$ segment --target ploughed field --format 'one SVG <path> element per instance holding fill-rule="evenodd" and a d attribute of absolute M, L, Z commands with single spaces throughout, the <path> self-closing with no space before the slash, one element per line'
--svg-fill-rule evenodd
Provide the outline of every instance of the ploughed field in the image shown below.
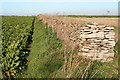
<path fill-rule="evenodd" d="M 96 17 L 98 16 L 91 16 L 93 17 L 87 16 L 83 17 L 85 16 L 81 17 L 83 16 L 71 16 L 67 15 L 69 16 L 64 16 L 62 17 L 66 17 L 70 19 L 78 20 L 78 21 L 91 22 L 92 23 L 93 22 L 101 24 L 103 24 L 111 26 L 117 26 L 118 28 L 118 17 L 116 16 L 107 17 L 101 16 Z"/>
<path fill-rule="evenodd" d="M 80 20 L 90 22 L 95 22 L 101 24 L 103 24 L 111 26 L 117 26 L 118 28 L 118 18 L 78 18 L 78 20 Z"/>
<path fill-rule="evenodd" d="M 39 20 L 34 16 L 9 16 L 6 16 L 2 17 L 2 65 L 2 72 L 3 78 L 118 78 L 118 55 L 117 57 L 118 51 L 118 41 L 117 43 L 114 50 L 115 54 L 115 57 L 113 61 L 108 63 L 103 63 L 99 61 L 91 61 L 88 59 L 84 59 L 77 55 L 78 51 L 76 49 L 72 50 L 67 50 L 63 44 L 62 45 L 63 41 L 57 37 L 57 32 L 52 29 L 46 22 L 46 24 Z M 117 33 L 118 29 L 119 28 L 115 27 L 115 33 Z M 69 22 L 69 17 L 68 20 Z"/>

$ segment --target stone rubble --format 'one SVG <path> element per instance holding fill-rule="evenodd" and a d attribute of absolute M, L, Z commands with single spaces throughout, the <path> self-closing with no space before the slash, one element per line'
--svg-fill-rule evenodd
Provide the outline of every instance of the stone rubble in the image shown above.
<path fill-rule="evenodd" d="M 67 18 L 60 18 L 55 16 L 43 15 L 38 15 L 38 18 L 44 22 L 44 23 L 48 23 L 49 28 L 50 27 L 57 32 L 57 36 L 65 42 L 63 43 L 70 47 L 70 49 L 76 49 L 76 46 L 79 46 L 77 47 L 79 51 L 79 53 L 78 54 L 83 57 L 85 58 L 89 58 L 93 60 L 102 60 L 100 61 L 105 62 L 112 61 L 114 57 L 114 53 L 115 39 L 114 27 L 110 27 L 105 25 L 99 25 L 96 23 L 80 23 L 80 21 L 71 20 L 67 20 Z"/>

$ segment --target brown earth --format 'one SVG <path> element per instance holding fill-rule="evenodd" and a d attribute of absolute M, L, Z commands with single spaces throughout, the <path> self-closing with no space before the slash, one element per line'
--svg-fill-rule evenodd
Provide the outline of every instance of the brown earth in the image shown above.
<path fill-rule="evenodd" d="M 113 26 L 117 26 L 118 28 L 118 18 L 73 18 L 80 21 L 82 21 L 80 20 L 87 22 L 93 22 L 106 25 Z M 69 18 L 70 18 L 70 17 L 69 16 Z"/>
<path fill-rule="evenodd" d="M 75 39 L 75 38 L 71 36 L 75 35 L 78 36 L 74 33 L 76 33 L 74 30 L 76 27 L 79 28 L 82 26 L 85 26 L 92 23 L 93 22 L 100 24 L 102 24 L 111 26 L 115 25 L 113 26 L 119 26 L 117 25 L 118 23 L 118 18 L 79 18 L 65 17 L 61 17 L 46 15 L 39 15 L 37 16 L 40 21 L 41 19 L 43 23 L 48 23 L 48 26 L 51 26 L 54 32 L 55 30 L 57 33 L 57 37 L 62 40 L 63 40 L 63 44 L 65 44 L 68 49 L 75 49 L 79 48 L 77 42 L 75 40 L 71 40 L 71 39 Z"/>

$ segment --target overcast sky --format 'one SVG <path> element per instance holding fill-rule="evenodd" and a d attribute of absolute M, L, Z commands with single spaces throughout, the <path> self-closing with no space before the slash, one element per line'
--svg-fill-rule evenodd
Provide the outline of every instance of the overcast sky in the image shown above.
<path fill-rule="evenodd" d="M 1 0 L 0 3 L 1 7 L 0 8 L 0 14 L 3 15 L 29 15 L 46 14 L 55 14 L 57 13 L 61 15 L 69 15 L 67 14 L 72 15 L 70 14 L 75 15 L 117 15 L 118 13 L 118 1 L 116 0 L 108 0 L 110 2 L 107 2 L 107 0 L 102 1 L 103 0 L 88 0 L 90 1 L 86 0 L 82 1 L 78 0 L 43 0 L 45 1 L 41 0 L 25 0 L 27 1 L 19 0 Z M 107 13 L 107 11 L 110 11 L 110 13 Z"/>

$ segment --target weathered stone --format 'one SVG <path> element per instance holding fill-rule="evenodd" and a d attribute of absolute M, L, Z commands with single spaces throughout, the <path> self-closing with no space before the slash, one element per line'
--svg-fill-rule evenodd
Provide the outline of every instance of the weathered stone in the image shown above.
<path fill-rule="evenodd" d="M 111 48 L 113 49 L 113 46 L 109 45 L 105 45 L 108 49 Z"/>
<path fill-rule="evenodd" d="M 99 28 L 105 28 L 105 25 L 98 25 Z"/>
<path fill-rule="evenodd" d="M 89 27 L 94 27 L 95 28 L 97 26 L 93 25 L 86 25 Z"/>
<path fill-rule="evenodd" d="M 109 32 L 108 35 L 115 36 L 115 33 L 113 32 Z"/>
<path fill-rule="evenodd" d="M 103 62 L 110 61 L 112 60 L 114 56 L 114 51 L 113 51 L 114 49 L 115 43 L 114 39 L 115 41 L 115 35 L 114 30 L 113 32 L 114 27 L 109 27 L 105 25 L 99 25 L 96 23 L 85 23 L 81 25 L 79 20 L 78 22 L 71 19 L 72 20 L 68 20 L 67 18 L 62 19 L 64 18 L 59 18 L 54 16 L 54 19 L 52 16 L 48 16 L 40 15 L 40 20 L 41 18 L 44 23 L 48 23 L 48 25 L 52 27 L 55 31 L 59 32 L 58 35 L 59 33 L 59 38 L 65 41 L 66 44 L 67 42 L 70 47 L 74 49 L 73 46 L 73 44 L 78 44 L 79 46 L 79 51 L 78 55 L 82 55 L 81 56 L 87 57 L 94 60 L 102 60 Z"/>
<path fill-rule="evenodd" d="M 107 58 L 112 57 L 113 58 L 114 57 L 114 53 L 110 53 L 106 54 L 103 54 L 103 56 Z"/>
<path fill-rule="evenodd" d="M 84 49 L 91 49 L 91 47 L 87 46 L 83 46 Z"/>
<path fill-rule="evenodd" d="M 91 45 L 95 46 L 97 44 L 95 43 L 91 43 Z"/>
<path fill-rule="evenodd" d="M 104 32 L 109 32 L 111 30 L 104 30 Z"/>
<path fill-rule="evenodd" d="M 109 48 L 105 47 L 101 47 L 101 50 L 107 50 Z"/>
<path fill-rule="evenodd" d="M 104 38 L 104 32 L 98 32 L 100 33 L 96 33 L 97 37 L 102 38 Z"/>
<path fill-rule="evenodd" d="M 103 53 L 100 53 L 100 52 L 96 55 L 100 58 L 103 58 Z"/>
<path fill-rule="evenodd" d="M 107 38 L 114 39 L 115 37 L 116 36 L 106 35 L 105 34 L 105 38 Z"/>
<path fill-rule="evenodd" d="M 114 56 L 114 52 L 112 53 L 108 53 L 110 58 L 111 56 L 113 59 Z"/>
<path fill-rule="evenodd" d="M 97 33 L 85 35 L 84 34 L 80 35 L 82 39 L 83 38 L 104 38 L 104 36 L 103 32 L 98 32 L 100 33 Z"/>
<path fill-rule="evenodd" d="M 101 50 L 101 53 L 104 54 L 108 52 L 108 50 Z"/>
<path fill-rule="evenodd" d="M 87 56 L 89 53 L 82 52 L 81 55 L 83 56 Z"/>
<path fill-rule="evenodd" d="M 82 48 L 82 51 L 87 52 L 90 50 L 88 49 Z"/>
<path fill-rule="evenodd" d="M 109 39 L 109 41 L 114 41 L 114 39 Z"/>
<path fill-rule="evenodd" d="M 115 28 L 113 27 L 106 27 L 106 29 L 114 30 L 113 29 Z"/>
<path fill-rule="evenodd" d="M 96 30 L 91 30 L 91 32 L 96 33 L 98 31 Z"/>
<path fill-rule="evenodd" d="M 115 42 L 113 41 L 114 42 L 109 42 L 109 44 L 107 45 L 115 46 Z"/>
<path fill-rule="evenodd" d="M 97 42 L 101 42 L 101 40 L 94 40 Z"/>
<path fill-rule="evenodd" d="M 108 43 L 108 39 L 104 39 L 103 42 L 104 43 Z"/>

